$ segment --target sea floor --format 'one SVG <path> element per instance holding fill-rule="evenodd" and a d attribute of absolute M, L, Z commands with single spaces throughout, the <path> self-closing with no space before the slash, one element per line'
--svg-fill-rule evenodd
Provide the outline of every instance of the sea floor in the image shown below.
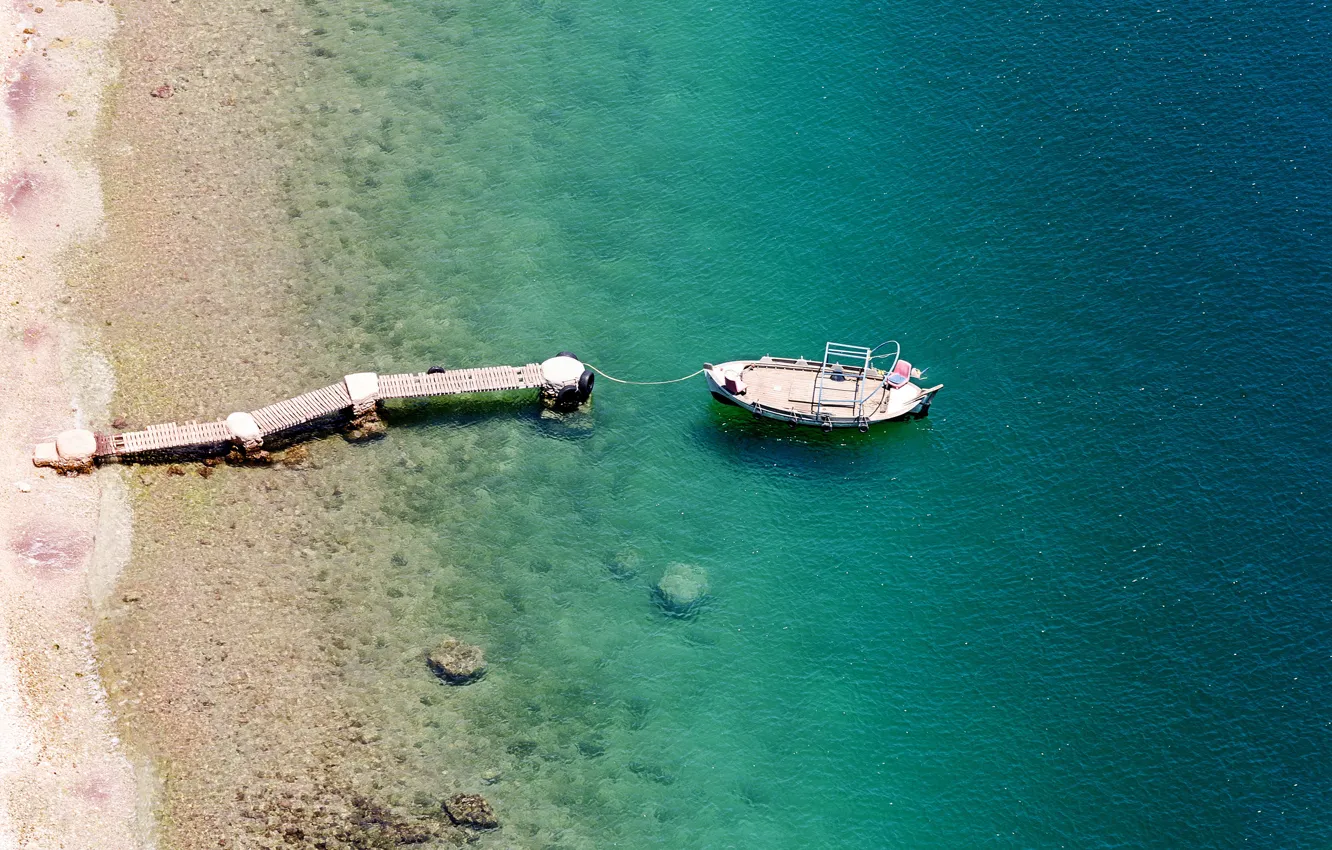
<path fill-rule="evenodd" d="M 689 6 L 667 10 L 525 1 L 485 5 L 312 0 L 294 5 L 144 3 L 122 11 L 122 80 L 102 151 L 108 238 L 87 255 L 77 306 L 99 325 L 121 383 L 108 415 L 134 424 L 221 416 L 332 382 L 345 372 L 530 362 L 566 349 L 622 378 L 660 380 L 730 357 L 817 355 L 826 339 L 872 345 L 891 335 L 943 390 L 929 419 L 829 437 L 756 421 L 713 404 L 700 383 L 636 389 L 600 382 L 590 409 L 570 418 L 545 417 L 527 396 L 388 405 L 386 438 L 356 445 L 335 435 L 281 455 L 272 467 L 178 465 L 115 469 L 134 506 L 133 554 L 97 633 L 108 690 L 128 740 L 160 769 L 163 846 L 382 846 L 443 828 L 439 802 L 453 792 L 483 793 L 502 821 L 482 847 L 1227 846 L 1245 841 L 1316 847 L 1323 825 L 1326 585 L 1315 556 L 1328 522 L 1322 470 L 1323 301 L 1315 245 L 1327 222 L 1326 140 L 1309 114 L 1249 88 L 1259 67 L 1298 81 L 1310 30 L 1291 6 L 1266 30 L 1238 13 L 1215 26 L 1257 41 L 1190 65 L 1198 15 L 1081 6 L 1050 18 L 1020 7 Z M 485 647 L 491 671 L 473 685 L 449 688 L 430 675 L 423 654 L 445 634 Z M 707 575 L 707 601 L 690 617 L 669 616 L 653 587 L 677 563 Z M 1245 335 L 1307 406 L 1289 406 L 1216 364 L 1241 361 Z M 1202 98 L 1220 79 L 1253 98 Z"/>

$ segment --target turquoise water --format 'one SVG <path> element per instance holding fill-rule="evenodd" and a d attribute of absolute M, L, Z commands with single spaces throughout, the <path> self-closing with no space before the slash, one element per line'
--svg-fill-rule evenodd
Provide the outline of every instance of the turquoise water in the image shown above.
<path fill-rule="evenodd" d="M 486 645 L 495 668 L 483 683 L 441 695 L 478 742 L 472 756 L 501 771 L 491 795 L 518 846 L 735 847 L 1326 847 L 1332 774 L 1328 556 L 1329 194 L 1328 10 L 1310 4 L 1022 5 L 807 3 L 571 4 L 533 0 L 489 4 L 308 0 L 310 49 L 325 71 L 306 88 L 317 153 L 291 178 L 291 213 L 310 257 L 310 312 L 352 356 L 378 368 L 530 362 L 566 348 L 613 374 L 646 381 L 685 375 L 705 361 L 768 354 L 816 356 L 827 339 L 872 345 L 890 336 L 944 388 L 929 420 L 890 424 L 868 436 L 794 432 L 717 407 L 698 381 L 648 389 L 599 383 L 591 413 L 572 423 L 543 419 L 525 403 L 444 404 L 391 410 L 389 439 L 363 450 L 383 460 L 384 518 L 429 545 L 382 568 L 395 591 L 362 604 L 390 607 L 405 633 L 451 632 Z M 694 620 L 667 619 L 653 604 L 651 584 L 676 561 L 707 570 L 711 600 Z M 424 705 L 418 747 L 447 753 L 449 738 Z"/>

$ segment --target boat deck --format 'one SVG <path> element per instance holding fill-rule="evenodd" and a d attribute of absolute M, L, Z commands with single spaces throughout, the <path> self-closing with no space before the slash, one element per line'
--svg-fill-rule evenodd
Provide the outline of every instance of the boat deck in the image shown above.
<path fill-rule="evenodd" d="M 788 411 L 804 417 L 814 417 L 818 408 L 818 381 L 820 362 L 782 361 L 775 359 L 765 362 L 750 363 L 744 367 L 742 375 L 747 387 L 743 400 L 769 411 Z M 884 376 L 881 371 L 872 370 L 866 375 L 853 368 L 848 368 L 842 381 L 823 380 L 821 412 L 836 420 L 857 418 L 856 402 L 869 396 L 862 413 L 872 422 L 900 414 L 904 407 L 909 409 L 920 396 L 920 388 L 912 384 L 888 391 L 876 391 Z"/>

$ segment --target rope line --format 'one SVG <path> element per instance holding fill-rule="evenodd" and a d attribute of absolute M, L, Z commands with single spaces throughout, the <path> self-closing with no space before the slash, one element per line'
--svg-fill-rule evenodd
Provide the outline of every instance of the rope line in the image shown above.
<path fill-rule="evenodd" d="M 584 364 L 589 368 L 608 380 L 622 384 L 643 386 L 668 384 L 682 382 L 703 373 L 705 369 L 700 369 L 690 374 L 680 378 L 661 381 L 632 381 L 614 377 L 607 374 L 595 366 L 588 364 Z"/>

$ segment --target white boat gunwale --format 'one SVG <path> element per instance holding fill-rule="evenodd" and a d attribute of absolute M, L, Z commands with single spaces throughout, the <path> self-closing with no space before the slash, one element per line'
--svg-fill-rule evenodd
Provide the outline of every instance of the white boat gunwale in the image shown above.
<path fill-rule="evenodd" d="M 704 373 L 712 396 L 720 402 L 748 410 L 755 416 L 830 431 L 835 428 L 859 428 L 862 432 L 882 422 L 928 416 L 929 407 L 942 384 L 926 388 L 913 381 L 922 375 L 900 357 L 900 346 L 892 340 L 875 348 L 828 343 L 823 360 L 766 356 L 756 360 L 734 360 L 715 365 L 704 363 Z M 892 358 L 887 370 L 874 367 L 874 361 Z M 880 355 L 874 353 L 891 346 L 890 352 Z"/>

